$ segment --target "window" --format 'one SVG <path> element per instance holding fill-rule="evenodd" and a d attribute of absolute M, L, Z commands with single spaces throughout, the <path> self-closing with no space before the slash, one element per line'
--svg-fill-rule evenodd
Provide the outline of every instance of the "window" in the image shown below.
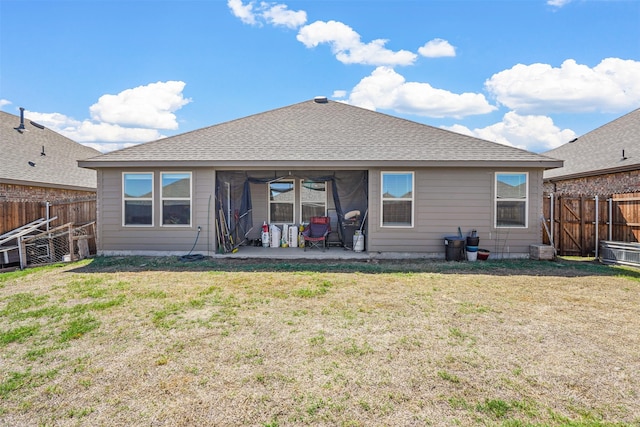
<path fill-rule="evenodd" d="M 188 226 L 191 224 L 191 173 L 187 172 L 163 172 L 161 175 L 162 223 L 163 226 L 171 225 Z"/>
<path fill-rule="evenodd" d="M 326 216 L 327 209 L 326 182 L 316 182 L 301 180 L 300 196 L 301 212 L 301 221 L 299 222 L 309 223 L 311 217 L 318 216 Z"/>
<path fill-rule="evenodd" d="M 414 190 L 414 172 L 381 172 L 381 200 L 382 206 L 381 225 L 384 227 L 413 227 L 413 208 L 414 202 L 413 198 Z"/>
<path fill-rule="evenodd" d="M 126 226 L 153 226 L 153 173 L 123 173 L 123 224 Z"/>
<path fill-rule="evenodd" d="M 295 202 L 294 181 L 288 180 L 282 180 L 280 181 L 269 183 L 269 223 L 285 223 L 290 224 L 294 223 L 294 210 Z"/>
<path fill-rule="evenodd" d="M 496 199 L 495 212 L 495 224 L 496 228 L 527 228 L 528 186 L 528 173 L 496 173 L 495 190 Z"/>

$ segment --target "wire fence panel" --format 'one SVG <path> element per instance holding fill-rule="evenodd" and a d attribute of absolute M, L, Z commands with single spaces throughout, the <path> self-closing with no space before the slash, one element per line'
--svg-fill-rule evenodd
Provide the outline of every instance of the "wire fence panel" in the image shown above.
<path fill-rule="evenodd" d="M 27 236 L 22 239 L 21 244 L 21 267 L 27 266 L 31 267 L 36 266 L 60 262 L 69 262 L 88 257 L 93 253 L 90 248 L 95 248 L 95 222 L 78 227 L 74 227 L 72 222 L 63 225 L 33 236 Z"/>

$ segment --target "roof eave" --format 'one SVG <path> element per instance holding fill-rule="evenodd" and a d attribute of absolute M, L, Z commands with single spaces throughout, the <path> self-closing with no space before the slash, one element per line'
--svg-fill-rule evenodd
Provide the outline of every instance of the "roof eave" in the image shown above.
<path fill-rule="evenodd" d="M 71 185 L 45 182 L 32 181 L 14 180 L 10 179 L 0 178 L 0 183 L 4 184 L 19 185 L 24 186 L 39 187 L 61 189 L 67 190 L 82 191 L 96 192 L 98 187 L 92 187 Z"/>
<path fill-rule="evenodd" d="M 545 182 L 549 182 L 558 181 L 581 178 L 604 175 L 615 173 L 625 172 L 640 169 L 640 164 L 634 164 L 621 167 L 609 168 L 597 170 L 593 170 L 575 173 L 571 174 L 559 175 L 543 178 Z"/>
<path fill-rule="evenodd" d="M 130 161 L 97 161 L 86 160 L 78 162 L 79 166 L 91 169 L 114 168 L 154 168 L 167 167 L 174 168 L 197 167 L 208 167 L 221 169 L 240 168 L 255 168 L 268 169 L 279 168 L 334 169 L 365 169 L 373 167 L 471 167 L 494 168 L 537 168 L 548 169 L 562 167 L 564 161 L 558 160 L 423 160 L 306 160 L 262 160 L 256 161 L 236 160 L 168 160 Z"/>

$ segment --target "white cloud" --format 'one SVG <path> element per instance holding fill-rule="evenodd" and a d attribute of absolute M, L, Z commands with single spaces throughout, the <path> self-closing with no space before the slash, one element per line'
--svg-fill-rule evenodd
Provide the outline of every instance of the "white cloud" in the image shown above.
<path fill-rule="evenodd" d="M 82 143 L 82 145 L 89 147 L 104 153 L 126 148 L 136 145 L 136 143 L 92 143 L 88 142 L 86 143 Z"/>
<path fill-rule="evenodd" d="M 471 130 L 465 126 L 457 125 L 445 128 L 452 131 L 511 146 L 535 152 L 544 152 L 557 147 L 576 137 L 575 132 L 569 129 L 559 129 L 550 117 L 538 115 L 520 115 L 512 111 L 505 114 L 502 121 L 484 128 Z"/>
<path fill-rule="evenodd" d="M 333 21 L 326 22 L 320 21 L 304 26 L 307 20 L 307 15 L 305 11 L 290 11 L 286 5 L 264 2 L 257 4 L 254 0 L 245 4 L 242 0 L 228 0 L 227 4 L 233 15 L 239 18 L 242 22 L 252 25 L 260 25 L 264 23 L 275 26 L 284 26 L 291 29 L 300 28 L 297 39 L 309 49 L 323 43 L 329 44 L 337 59 L 341 62 L 347 64 L 384 65 L 412 65 L 418 56 L 414 53 L 406 50 L 394 51 L 384 48 L 387 40 L 377 39 L 367 43 L 362 42 L 359 34 L 344 23 Z"/>
<path fill-rule="evenodd" d="M 267 22 L 275 26 L 284 26 L 292 29 L 296 29 L 305 24 L 307 20 L 307 16 L 305 11 L 289 11 L 286 5 L 279 4 L 273 5 L 264 2 L 260 4 L 263 11 L 262 15 Z"/>
<path fill-rule="evenodd" d="M 332 95 L 332 98 L 336 99 L 336 98 L 340 99 L 341 98 L 345 98 L 347 94 L 347 91 L 343 90 L 335 90 Z"/>
<path fill-rule="evenodd" d="M 640 103 L 640 61 L 606 58 L 593 68 L 586 65 L 577 64 L 575 60 L 569 59 L 563 62 L 559 69 L 547 64 L 518 65 L 495 74 L 485 82 L 486 89 L 503 105 L 520 112 L 585 112 L 592 111 L 621 112 L 636 108 Z"/>
<path fill-rule="evenodd" d="M 0 99 L 0 109 L 7 105 L 13 104 L 12 103 L 12 102 L 5 99 Z"/>
<path fill-rule="evenodd" d="M 116 142 L 120 143 L 124 142 L 137 143 L 155 140 L 164 137 L 156 129 L 124 127 L 116 124 L 112 124 L 101 122 L 93 122 L 89 120 L 79 121 L 59 113 L 41 113 L 28 111 L 24 114 L 36 122 L 77 142 L 85 143 L 90 142 Z"/>
<path fill-rule="evenodd" d="M 353 88 L 349 98 L 349 103 L 355 105 L 374 110 L 379 108 L 393 110 L 400 112 L 437 118 L 446 117 L 454 117 L 459 118 L 470 115 L 483 114 L 496 110 L 496 107 L 489 104 L 484 95 L 475 93 L 456 94 L 445 90 L 434 88 L 427 83 L 411 82 L 406 82 L 404 77 L 389 67 L 377 67 L 371 75 L 364 78 Z"/>
<path fill-rule="evenodd" d="M 179 81 L 156 82 L 148 85 L 125 90 L 116 95 L 107 94 L 100 97 L 97 103 L 90 107 L 91 116 L 94 121 L 135 127 L 159 129 L 178 129 L 178 124 L 174 113 L 192 100 L 183 97 L 184 82 Z"/>
<path fill-rule="evenodd" d="M 98 102 L 90 107 L 91 119 L 79 121 L 59 113 L 48 113 L 28 112 L 29 118 L 75 141 L 104 152 L 158 139 L 165 137 L 158 129 L 178 129 L 175 112 L 191 101 L 183 97 L 184 82 L 176 81 L 152 83 L 148 85 L 125 90 L 116 95 L 103 95 Z"/>
<path fill-rule="evenodd" d="M 423 56 L 432 58 L 441 57 L 456 57 L 455 47 L 451 45 L 448 41 L 438 38 L 436 38 L 428 42 L 423 46 L 418 49 L 418 53 Z"/>
<path fill-rule="evenodd" d="M 227 4 L 231 11 L 233 15 L 240 19 L 243 23 L 253 25 L 257 24 L 255 16 L 253 12 L 253 3 L 249 3 L 245 6 L 241 0 L 228 0 Z"/>
<path fill-rule="evenodd" d="M 412 65 L 417 57 L 415 53 L 404 50 L 395 52 L 384 47 L 386 40 L 378 39 L 366 44 L 361 41 L 360 35 L 351 28 L 343 23 L 335 21 L 317 21 L 309 25 L 302 27 L 296 38 L 308 48 L 315 47 L 322 43 L 329 44 L 337 59 L 341 62 L 347 64 L 388 65 Z"/>
<path fill-rule="evenodd" d="M 251 1 L 245 4 L 240 0 L 228 0 L 227 4 L 233 15 L 240 19 L 243 23 L 251 25 L 262 25 L 263 22 L 274 26 L 282 26 L 295 29 L 305 24 L 307 17 L 305 11 L 290 11 L 286 5 L 263 2 L 257 5 L 255 1 Z"/>
<path fill-rule="evenodd" d="M 570 3 L 573 0 L 548 0 L 547 3 L 547 5 L 560 8 Z"/>
<path fill-rule="evenodd" d="M 60 113 L 42 113 L 30 111 L 25 111 L 25 116 L 34 121 L 50 129 L 60 133 L 65 129 L 73 129 L 79 126 L 81 122 L 80 122 Z"/>
<path fill-rule="evenodd" d="M 80 142 L 133 142 L 140 143 L 159 139 L 163 137 L 156 129 L 123 127 L 115 124 L 103 123 L 96 123 L 86 120 L 81 122 L 79 126 L 63 130 L 63 134 L 73 140 Z"/>

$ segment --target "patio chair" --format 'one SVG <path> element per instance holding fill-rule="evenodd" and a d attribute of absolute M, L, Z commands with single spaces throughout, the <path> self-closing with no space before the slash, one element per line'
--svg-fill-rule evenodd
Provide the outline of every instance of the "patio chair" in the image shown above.
<path fill-rule="evenodd" d="M 310 222 L 301 234 L 302 234 L 305 243 L 304 250 L 305 252 L 309 248 L 315 247 L 320 248 L 325 252 L 327 245 L 327 240 L 328 236 L 331 231 L 330 221 L 330 217 L 311 217 Z"/>

